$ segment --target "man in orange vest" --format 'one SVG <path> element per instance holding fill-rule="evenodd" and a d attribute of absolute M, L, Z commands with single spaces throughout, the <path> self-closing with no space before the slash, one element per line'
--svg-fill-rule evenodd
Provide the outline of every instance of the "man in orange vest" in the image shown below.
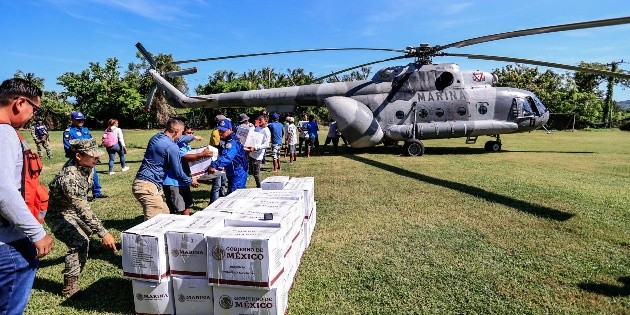
<path fill-rule="evenodd" d="M 32 83 L 22 79 L 14 78 L 3 82 L 0 87 L 0 152 L 0 267 L 0 314 L 21 314 L 26 307 L 30 294 L 39 260 L 51 251 L 53 244 L 53 240 L 34 216 L 28 206 L 23 196 L 35 196 L 32 192 L 26 192 L 22 185 L 24 178 L 24 152 L 30 151 L 25 142 L 21 141 L 15 129 L 21 127 L 31 119 L 41 104 L 42 91 Z"/>

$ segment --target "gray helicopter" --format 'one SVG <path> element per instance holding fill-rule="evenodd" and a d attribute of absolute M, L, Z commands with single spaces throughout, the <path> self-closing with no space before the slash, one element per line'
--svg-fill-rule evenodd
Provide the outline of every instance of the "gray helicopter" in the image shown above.
<path fill-rule="evenodd" d="M 193 96 L 186 96 L 169 82 L 157 70 L 156 62 L 140 43 L 135 44 L 150 66 L 149 72 L 155 81 L 147 100 L 147 107 L 151 106 L 152 98 L 158 86 L 164 91 L 170 104 L 175 107 L 195 108 L 266 107 L 285 112 L 292 112 L 296 106 L 326 106 L 340 130 L 352 147 L 357 148 L 371 147 L 386 142 L 404 141 L 404 153 L 413 156 L 424 155 L 423 139 L 466 138 L 466 144 L 474 144 L 479 136 L 489 136 L 495 139 L 485 143 L 485 150 L 491 152 L 501 152 L 501 134 L 527 132 L 540 128 L 548 121 L 550 112 L 531 91 L 507 87 L 493 87 L 497 79 L 492 73 L 481 71 L 461 71 L 458 65 L 452 63 L 432 64 L 432 56 L 451 56 L 529 64 L 591 73 L 619 78 L 630 79 L 630 75 L 626 74 L 534 60 L 495 56 L 450 53 L 442 51 L 449 48 L 457 48 L 497 40 L 522 36 L 630 23 L 630 17 L 616 18 L 535 28 L 484 36 L 444 45 L 430 46 L 426 44 L 401 50 L 382 48 L 330 48 L 295 50 L 238 55 L 179 61 L 175 64 L 277 54 L 338 50 L 378 50 L 403 53 L 394 57 L 363 64 L 335 72 L 315 80 L 319 81 L 346 71 L 378 63 L 412 57 L 415 61 L 404 66 L 388 67 L 380 70 L 369 80 L 318 84 Z M 195 73 L 196 67 L 164 74 L 169 77 Z"/>

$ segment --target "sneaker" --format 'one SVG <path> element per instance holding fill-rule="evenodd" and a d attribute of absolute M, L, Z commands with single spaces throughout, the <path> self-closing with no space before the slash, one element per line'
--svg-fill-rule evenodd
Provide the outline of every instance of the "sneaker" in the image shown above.
<path fill-rule="evenodd" d="M 112 171 L 113 172 L 109 172 L 109 175 L 112 175 L 116 173 Z"/>
<path fill-rule="evenodd" d="M 121 172 L 125 172 L 129 170 L 130 168 L 127 166 L 123 167 L 121 170 L 123 171 Z"/>
<path fill-rule="evenodd" d="M 99 199 L 103 198 L 107 198 L 107 196 L 103 194 L 100 194 L 98 195 L 93 196 L 94 199 L 100 198 Z"/>

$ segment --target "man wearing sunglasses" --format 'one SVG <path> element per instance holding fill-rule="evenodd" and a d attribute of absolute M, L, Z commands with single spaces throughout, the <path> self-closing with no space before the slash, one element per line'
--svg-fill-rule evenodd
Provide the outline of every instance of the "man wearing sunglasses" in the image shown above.
<path fill-rule="evenodd" d="M 63 141 L 65 153 L 67 158 L 72 158 L 70 140 L 77 139 L 91 139 L 92 137 L 90 130 L 86 127 L 83 126 L 85 121 L 85 117 L 83 113 L 79 111 L 73 111 L 71 114 L 71 119 L 72 123 L 63 133 Z M 107 198 L 102 192 L 102 188 L 99 181 L 98 174 L 95 167 L 94 170 L 94 179 L 92 187 L 92 194 L 94 198 Z"/>
<path fill-rule="evenodd" d="M 3 82 L 0 86 L 0 150 L 0 306 L 0 314 L 21 314 L 26 307 L 39 263 L 38 259 L 43 257 L 51 251 L 53 245 L 53 241 L 33 215 L 28 207 L 22 194 L 23 188 L 22 183 L 24 179 L 24 153 L 30 151 L 26 143 L 20 140 L 16 129 L 21 127 L 32 118 L 34 113 L 40 106 L 42 91 L 32 83 L 22 79 L 11 79 Z"/>

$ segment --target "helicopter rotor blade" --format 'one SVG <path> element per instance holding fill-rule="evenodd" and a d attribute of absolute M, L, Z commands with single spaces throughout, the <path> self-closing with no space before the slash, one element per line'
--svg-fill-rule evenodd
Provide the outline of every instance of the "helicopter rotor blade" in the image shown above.
<path fill-rule="evenodd" d="M 157 85 L 158 84 L 154 83 L 150 86 L 149 93 L 147 94 L 147 98 L 145 104 L 145 110 L 148 112 L 150 109 L 152 102 L 153 99 L 157 89 Z"/>
<path fill-rule="evenodd" d="M 137 42 L 135 46 L 137 47 L 137 48 L 147 61 L 153 69 L 157 69 L 157 64 L 153 57 L 152 56 L 143 46 L 140 42 Z"/>
<path fill-rule="evenodd" d="M 367 63 L 340 70 L 324 76 L 320 77 L 317 78 L 312 81 L 317 82 L 344 72 L 352 70 L 370 65 L 384 62 L 389 61 L 400 59 L 409 58 L 406 56 L 396 56 L 398 57 L 394 57 L 375 61 Z"/>
<path fill-rule="evenodd" d="M 562 69 L 590 73 L 610 77 L 614 77 L 622 79 L 630 79 L 630 74 L 622 73 L 576 66 L 562 64 L 528 59 L 517 58 L 486 55 L 466 54 L 448 53 L 442 53 L 441 56 L 448 56 L 465 57 L 471 59 L 488 60 L 510 62 L 528 64 Z"/>
<path fill-rule="evenodd" d="M 444 46 L 440 45 L 436 47 L 437 50 L 441 50 L 453 47 L 459 48 L 471 45 L 497 40 L 532 35 L 580 29 L 617 25 L 630 23 L 630 17 L 622 17 L 620 18 L 616 18 L 590 21 L 542 27 L 521 30 L 501 33 L 478 37 L 466 40 L 455 42 Z"/>
<path fill-rule="evenodd" d="M 196 62 L 218 60 L 240 58 L 256 56 L 272 55 L 281 54 L 298 53 L 307 52 L 330 51 L 338 51 L 359 50 L 380 51 L 384 51 L 404 53 L 406 50 L 383 48 L 322 48 L 318 49 L 310 49 L 292 50 L 272 52 L 255 53 L 235 55 L 216 57 L 196 59 L 176 61 L 175 60 L 174 64 L 179 64 Z"/>

